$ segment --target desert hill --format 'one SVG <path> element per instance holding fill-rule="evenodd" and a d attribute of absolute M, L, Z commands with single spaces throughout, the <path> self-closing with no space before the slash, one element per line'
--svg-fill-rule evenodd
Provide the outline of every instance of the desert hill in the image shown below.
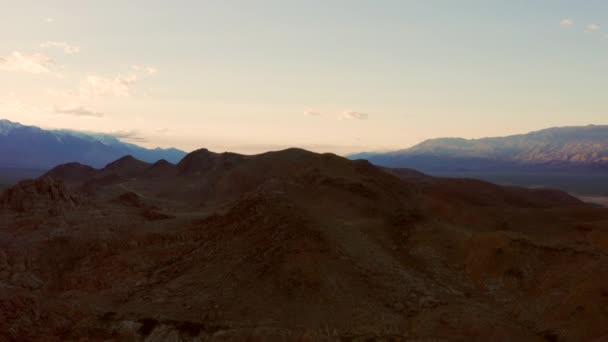
<path fill-rule="evenodd" d="M 38 180 L 22 182 L 6 190 L 0 198 L 0 337 L 9 340 L 192 340 L 365 340 L 369 339 L 498 340 L 591 340 L 607 336 L 608 311 L 608 210 L 591 207 L 560 191 L 503 187 L 477 180 L 436 178 L 411 170 L 382 169 L 364 161 L 294 149 L 247 156 L 231 153 L 215 153 L 202 149 L 188 154 L 177 164 L 161 161 L 150 165 L 128 156 L 97 169 L 70 163 L 53 169 Z"/>

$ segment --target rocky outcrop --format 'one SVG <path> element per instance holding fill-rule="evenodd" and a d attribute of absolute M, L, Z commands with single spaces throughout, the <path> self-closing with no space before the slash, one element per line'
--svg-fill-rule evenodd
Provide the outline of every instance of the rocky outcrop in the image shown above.
<path fill-rule="evenodd" d="M 83 204 L 84 200 L 79 196 L 68 191 L 63 182 L 50 178 L 46 177 L 35 180 L 29 180 L 23 181 L 5 191 L 0 198 L 0 206 L 4 208 L 19 212 L 47 211 L 51 214 L 56 214 L 63 209 L 76 207 Z"/>

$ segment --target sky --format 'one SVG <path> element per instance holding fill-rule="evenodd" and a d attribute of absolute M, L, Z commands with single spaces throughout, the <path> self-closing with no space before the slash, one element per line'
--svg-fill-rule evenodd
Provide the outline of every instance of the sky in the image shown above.
<path fill-rule="evenodd" d="M 211 150 L 253 153 L 296 146 L 320 152 L 346 153 L 402 149 L 431 138 L 500 136 L 565 125 L 608 124 L 608 101 L 605 93 L 608 70 L 608 1 L 518 0 L 504 1 L 440 0 L 278 0 L 118 1 L 0 0 L 0 118 L 45 128 L 62 128 L 105 133 L 148 147 L 176 147 L 189 151 L 204 147 Z"/>

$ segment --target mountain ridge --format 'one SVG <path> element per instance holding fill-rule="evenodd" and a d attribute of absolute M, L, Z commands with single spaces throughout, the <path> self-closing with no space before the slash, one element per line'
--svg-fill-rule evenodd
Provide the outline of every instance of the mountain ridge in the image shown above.
<path fill-rule="evenodd" d="M 162 158 L 172 162 L 177 162 L 187 153 L 174 148 L 163 149 L 161 148 L 149 149 L 133 144 L 124 142 L 108 134 L 91 133 L 68 130 L 47 130 L 34 126 L 28 126 L 6 120 L 0 118 L 0 166 L 5 167 L 48 169 L 58 165 L 70 162 L 77 162 L 97 167 L 102 166 L 122 156 L 133 155 L 145 161 L 153 163 Z"/>
<path fill-rule="evenodd" d="M 160 162 L 150 165 L 127 156 L 97 169 L 74 163 L 58 166 L 39 179 L 21 182 L 0 194 L 0 235 L 10 236 L 0 248 L 0 339 L 15 340 L 185 340 L 487 340 L 488 335 L 497 340 L 593 340 L 606 334 L 608 211 L 584 203 L 560 191 L 505 187 L 477 180 L 436 178 L 413 170 L 387 170 L 361 160 L 354 161 L 331 154 L 319 154 L 299 149 L 290 149 L 247 156 L 198 150 L 185 157 L 183 173 L 172 163 Z"/>
<path fill-rule="evenodd" d="M 603 125 L 555 127 L 527 133 L 500 137 L 490 137 L 475 139 L 456 138 L 452 137 L 446 138 L 429 139 L 409 148 L 383 153 L 366 152 L 350 155 L 351 159 L 367 159 L 376 164 L 389 167 L 409 167 L 428 172 L 439 171 L 457 171 L 519 170 L 557 171 L 582 170 L 608 171 L 608 125 Z"/>

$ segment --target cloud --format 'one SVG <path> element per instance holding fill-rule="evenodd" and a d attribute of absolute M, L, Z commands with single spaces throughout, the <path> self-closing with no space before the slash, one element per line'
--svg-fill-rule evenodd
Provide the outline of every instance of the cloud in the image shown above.
<path fill-rule="evenodd" d="M 312 117 L 320 116 L 322 114 L 318 111 L 312 110 L 309 110 L 305 111 L 304 115 Z"/>
<path fill-rule="evenodd" d="M 147 139 L 140 136 L 140 132 L 136 130 L 119 130 L 121 131 L 116 131 L 108 133 L 108 135 L 110 135 L 118 139 L 123 140 L 135 142 L 145 142 L 149 141 Z"/>
<path fill-rule="evenodd" d="M 601 26 L 598 24 L 590 24 L 586 26 L 585 34 L 586 33 L 590 34 L 593 33 L 595 31 L 600 30 Z"/>
<path fill-rule="evenodd" d="M 104 114 L 99 112 L 92 111 L 87 109 L 75 102 L 71 102 L 61 107 L 52 107 L 52 111 L 57 114 L 84 117 L 95 117 L 99 118 L 104 116 Z"/>
<path fill-rule="evenodd" d="M 133 64 L 132 69 L 136 71 L 141 71 L 145 72 L 150 75 L 154 75 L 158 73 L 158 69 L 156 67 L 148 66 L 134 65 Z"/>
<path fill-rule="evenodd" d="M 79 99 L 87 99 L 105 97 L 130 97 L 132 92 L 132 88 L 134 84 L 140 81 L 140 77 L 136 74 L 120 75 L 113 77 L 106 77 L 95 74 L 87 74 L 80 82 L 78 89 L 74 91 L 52 88 L 47 90 L 47 95 L 58 98 Z"/>
<path fill-rule="evenodd" d="M 162 128 L 155 130 L 156 133 L 165 134 L 163 133 L 168 133 L 169 131 L 169 129 L 167 128 Z"/>
<path fill-rule="evenodd" d="M 93 74 L 89 74 L 81 82 L 79 90 L 81 96 L 86 97 L 102 97 L 106 96 L 129 97 L 131 93 L 131 86 L 138 81 L 137 75 L 132 74 L 124 76 L 117 76 L 113 78 L 107 78 Z"/>
<path fill-rule="evenodd" d="M 560 24 L 562 27 L 569 28 L 573 26 L 574 26 L 575 23 L 573 19 L 569 18 L 565 18 L 560 21 Z"/>
<path fill-rule="evenodd" d="M 44 22 L 48 24 L 50 24 L 56 21 L 54 20 L 56 19 L 49 17 L 48 17 L 44 19 Z"/>
<path fill-rule="evenodd" d="M 61 98 L 68 98 L 75 97 L 78 95 L 72 91 L 68 91 L 59 89 L 52 88 L 47 90 L 47 93 L 49 96 Z"/>
<path fill-rule="evenodd" d="M 57 48 L 62 49 L 64 53 L 69 54 L 75 54 L 80 52 L 80 47 L 76 46 L 73 46 L 65 42 L 46 41 L 46 42 L 40 44 L 41 49 L 42 48 Z"/>
<path fill-rule="evenodd" d="M 354 119 L 359 120 L 367 120 L 368 118 L 368 114 L 354 111 L 346 111 L 344 112 L 343 112 L 340 118 L 343 119 L 350 120 Z"/>
<path fill-rule="evenodd" d="M 16 51 L 7 56 L 0 56 L 0 71 L 25 72 L 35 74 L 46 74 L 51 72 L 50 68 L 53 63 L 52 59 L 42 54 L 25 54 Z"/>

